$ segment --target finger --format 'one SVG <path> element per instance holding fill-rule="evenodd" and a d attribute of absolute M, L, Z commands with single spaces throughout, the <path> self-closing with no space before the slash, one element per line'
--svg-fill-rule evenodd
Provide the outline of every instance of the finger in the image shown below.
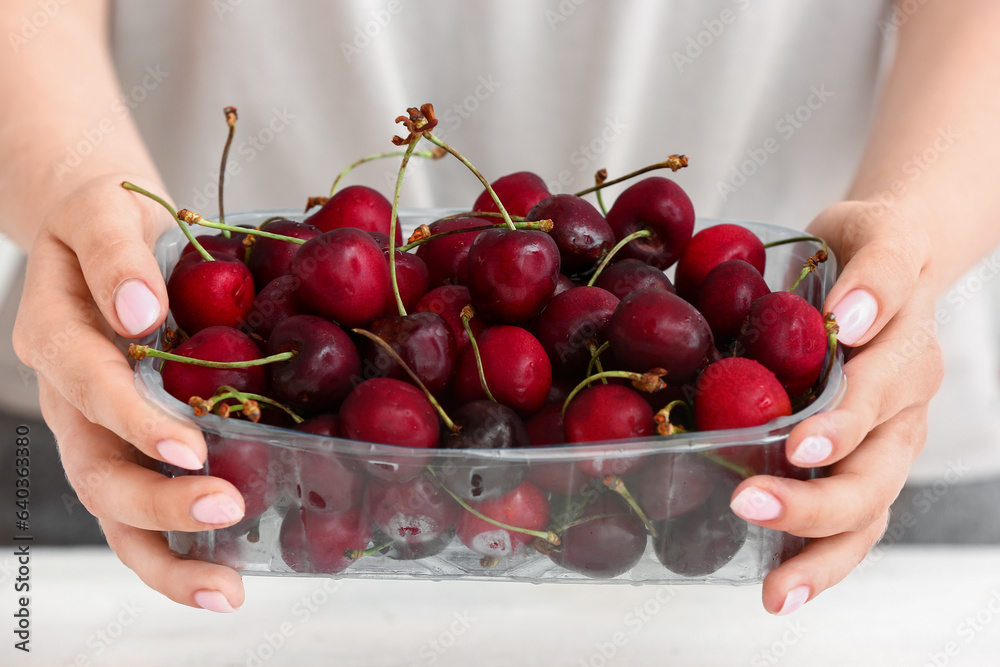
<path fill-rule="evenodd" d="M 849 532 L 811 541 L 799 554 L 785 562 L 766 576 L 763 583 L 762 594 L 763 605 L 768 612 L 779 615 L 790 614 L 823 591 L 842 581 L 866 556 L 880 538 L 888 522 L 888 511 L 864 529 L 854 532 Z"/>
<path fill-rule="evenodd" d="M 90 513 L 101 519 L 109 519 L 148 530 L 197 532 L 230 525 L 244 518 L 244 504 L 241 494 L 232 484 L 219 478 L 199 475 L 169 478 L 139 464 L 133 449 L 107 430 L 88 421 L 60 396 L 46 390 L 44 398 L 46 418 L 57 437 L 62 462 L 68 478 L 82 503 Z"/>
<path fill-rule="evenodd" d="M 929 239 L 900 215 L 884 207 L 870 206 L 854 202 L 847 202 L 828 208 L 809 226 L 809 230 L 825 237 L 840 254 L 844 269 L 826 299 L 823 312 L 833 312 L 840 329 L 838 338 L 841 343 L 851 346 L 861 345 L 872 339 L 908 301 L 921 273 L 927 266 L 931 255 Z"/>
<path fill-rule="evenodd" d="M 237 572 L 222 565 L 195 560 L 185 560 L 172 555 L 162 534 L 143 530 L 110 520 L 102 520 L 101 525 L 109 545 L 128 568 L 135 572 L 146 585 L 178 603 L 223 613 L 237 610 L 244 602 L 245 594 L 241 578 Z"/>
<path fill-rule="evenodd" d="M 205 442 L 201 432 L 170 417 L 137 394 L 134 382 L 134 374 L 125 357 L 97 327 L 106 326 L 90 304 L 74 257 L 66 247 L 58 244 L 36 242 L 15 330 L 14 346 L 23 361 L 35 369 L 90 421 L 104 426 L 151 457 L 187 469 L 201 469 L 206 456 Z"/>
<path fill-rule="evenodd" d="M 756 524 L 804 537 L 825 537 L 845 532 L 862 530 L 876 520 L 890 505 L 901 489 L 913 459 L 914 442 L 923 442 L 926 436 L 926 408 L 921 406 L 907 409 L 875 429 L 853 454 L 833 466 L 829 477 L 801 480 L 768 476 L 755 476 L 743 481 L 734 492 L 731 506 L 737 515 Z"/>
<path fill-rule="evenodd" d="M 792 463 L 804 467 L 828 465 L 842 459 L 853 451 L 872 429 L 911 405 L 926 404 L 939 388 L 944 372 L 942 355 L 932 320 L 920 316 L 919 307 L 905 309 L 882 330 L 877 338 L 853 353 L 844 367 L 847 388 L 841 403 L 833 410 L 811 416 L 796 425 L 786 441 L 787 456 Z"/>

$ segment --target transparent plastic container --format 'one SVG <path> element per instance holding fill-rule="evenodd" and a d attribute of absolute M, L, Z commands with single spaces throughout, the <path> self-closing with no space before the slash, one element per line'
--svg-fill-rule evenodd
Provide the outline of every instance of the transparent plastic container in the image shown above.
<path fill-rule="evenodd" d="M 164 392 L 156 358 L 145 358 L 136 364 L 136 382 L 141 394 L 170 415 L 193 421 L 206 435 L 210 458 L 203 471 L 192 473 L 165 465 L 160 468 L 166 475 L 214 474 L 236 481 L 246 501 L 247 517 L 234 527 L 198 533 L 168 532 L 170 549 L 187 557 L 221 563 L 248 574 L 327 576 L 386 579 L 464 579 L 532 582 L 595 582 L 641 584 L 719 583 L 753 584 L 804 546 L 804 539 L 746 523 L 728 509 L 731 492 L 749 468 L 755 473 L 806 478 L 823 475 L 824 470 L 792 468 L 784 456 L 784 442 L 792 427 L 810 415 L 835 408 L 846 389 L 840 353 L 825 384 L 814 401 L 796 413 L 760 427 L 575 445 L 503 450 L 414 449 L 319 436 L 212 415 L 194 418 L 192 409 Z M 785 289 L 816 249 L 815 243 L 799 242 L 768 249 L 765 279 L 772 289 Z M 833 255 L 797 291 L 819 308 L 838 274 Z M 504 522 L 499 497 L 514 493 L 526 512 L 510 530 L 482 521 L 468 507 Z M 175 228 L 159 239 L 155 255 L 167 276 L 187 239 Z M 401 210 L 400 219 L 406 232 L 455 211 L 438 209 Z M 738 221 L 766 243 L 802 235 L 798 231 L 768 224 Z M 229 215 L 230 225 L 257 224 L 275 215 L 302 220 L 301 212 L 265 211 Z M 644 511 L 646 524 L 612 488 L 618 486 Z M 729 221 L 698 219 L 697 229 Z M 512 528 L 538 528 L 538 536 L 525 535 Z M 160 345 L 162 329 L 144 343 Z"/>

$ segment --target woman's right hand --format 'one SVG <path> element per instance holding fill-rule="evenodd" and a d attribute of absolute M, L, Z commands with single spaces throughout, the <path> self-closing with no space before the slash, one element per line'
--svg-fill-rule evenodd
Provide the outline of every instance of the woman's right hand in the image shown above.
<path fill-rule="evenodd" d="M 161 531 L 201 531 L 231 525 L 243 517 L 244 501 L 230 482 L 207 476 L 166 477 L 151 469 L 159 460 L 187 469 L 200 469 L 206 457 L 205 440 L 198 429 L 169 417 L 137 394 L 129 361 L 116 345 L 116 337 L 136 338 L 154 331 L 164 320 L 167 310 L 166 288 L 151 250 L 160 234 L 174 223 L 161 207 L 120 187 L 124 179 L 142 184 L 144 179 L 127 174 L 110 174 L 87 182 L 54 206 L 42 225 L 29 255 L 27 276 L 12 340 L 19 358 L 38 373 L 42 414 L 55 435 L 67 477 L 86 509 L 97 517 L 111 549 L 148 585 L 178 603 L 218 611 L 232 611 L 244 602 L 241 576 L 225 566 L 179 558 L 171 554 Z"/>

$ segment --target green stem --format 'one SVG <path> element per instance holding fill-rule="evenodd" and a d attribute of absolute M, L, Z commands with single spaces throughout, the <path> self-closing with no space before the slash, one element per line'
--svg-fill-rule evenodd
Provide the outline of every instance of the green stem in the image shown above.
<path fill-rule="evenodd" d="M 340 182 L 347 174 L 355 168 L 368 162 L 384 158 L 399 157 L 404 155 L 406 151 L 391 151 L 370 155 L 359 159 L 349 165 L 341 171 L 335 179 L 330 189 L 329 198 L 333 197 Z M 432 159 L 438 159 L 443 155 L 437 151 L 431 150 L 425 151 L 417 151 L 413 153 L 414 156 Z"/>
<path fill-rule="evenodd" d="M 604 484 L 612 491 L 616 493 L 625 500 L 628 505 L 632 508 L 642 521 L 651 535 L 655 538 L 658 534 L 652 523 L 646 514 L 630 492 L 622 479 L 614 475 L 604 477 Z"/>
<path fill-rule="evenodd" d="M 587 284 L 587 286 L 593 286 L 597 279 L 614 256 L 626 245 L 632 241 L 641 238 L 648 238 L 654 236 L 654 232 L 647 229 L 643 229 L 632 233 L 623 238 L 611 248 L 593 274 Z"/>
<path fill-rule="evenodd" d="M 465 306 L 462 310 L 460 316 L 465 330 L 470 340 L 474 355 L 480 380 L 481 386 L 488 399 L 493 402 L 498 402 L 490 390 L 487 383 L 480 353 L 476 339 L 471 329 L 470 320 L 474 316 L 474 312 L 471 306 Z"/>
<path fill-rule="evenodd" d="M 203 360 L 161 351 L 149 346 L 131 344 L 128 350 L 128 355 L 138 360 L 148 356 L 162 359 L 168 361 L 172 361 L 210 368 L 223 369 L 237 369 L 258 366 L 289 360 L 297 355 L 297 351 L 290 351 L 258 359 L 232 362 L 223 362 Z"/>
<path fill-rule="evenodd" d="M 599 374 L 605 372 L 598 356 L 609 347 L 611 343 L 607 342 L 598 347 L 594 339 L 588 339 L 586 345 L 591 355 L 591 359 L 588 363 L 587 374 L 588 376 L 592 374 L 594 367 Z M 601 378 L 602 384 L 608 384 L 607 378 Z"/>
<path fill-rule="evenodd" d="M 777 240 L 762 245 L 766 249 L 783 245 L 800 242 L 808 242 L 810 241 L 820 243 L 823 250 L 828 251 L 827 243 L 823 238 L 814 236 L 801 236 L 797 237 Z"/>
<path fill-rule="evenodd" d="M 709 451 L 703 451 L 698 453 L 719 465 L 734 472 L 743 478 L 747 478 L 755 474 L 752 469 L 736 464 L 713 452 Z"/>
<path fill-rule="evenodd" d="M 207 261 L 214 261 L 214 259 L 197 240 L 187 225 L 178 219 L 176 210 L 167 202 L 162 198 L 146 190 L 127 181 L 123 181 L 120 186 L 125 189 L 140 194 L 155 201 L 165 208 L 178 223 L 186 237 L 198 253 Z"/>
<path fill-rule="evenodd" d="M 197 225 L 209 228 L 231 231 L 283 241 L 301 245 L 307 242 L 303 239 L 267 232 L 262 229 L 247 228 L 229 225 L 222 223 L 213 222 L 196 213 L 190 211 L 186 209 L 182 209 L 178 214 L 179 219 L 190 225 Z"/>
<path fill-rule="evenodd" d="M 213 397 L 212 401 L 219 401 L 232 397 L 244 402 L 249 398 L 259 403 L 264 404 L 280 409 L 291 417 L 296 424 L 302 423 L 304 419 L 296 413 L 284 405 L 268 397 L 262 395 L 246 392 L 242 392 L 231 386 L 222 385 Z"/>
<path fill-rule="evenodd" d="M 398 250 L 405 252 L 425 243 L 450 235 L 471 232 L 479 232 L 491 229 L 502 228 L 506 227 L 506 223 L 500 223 L 492 225 L 485 225 L 468 228 L 456 229 L 436 233 L 426 237 L 412 241 L 401 247 Z M 551 231 L 553 224 L 551 220 L 543 220 L 539 221 L 522 221 L 513 223 L 515 228 L 520 229 L 538 230 L 547 232 Z"/>
<path fill-rule="evenodd" d="M 395 256 L 395 237 L 397 224 L 399 199 L 405 170 L 411 156 L 422 135 L 419 133 L 415 133 L 409 143 L 403 155 L 399 169 L 393 198 L 390 222 L 389 239 L 389 263 L 391 282 L 398 311 L 400 316 L 407 315 L 399 290 L 397 279 Z"/>
<path fill-rule="evenodd" d="M 601 186 L 607 181 L 607 170 L 602 167 L 595 175 L 595 186 Z M 596 198 L 600 209 L 605 218 L 607 215 L 607 209 L 603 200 L 603 191 L 599 188 L 596 192 Z"/>
<path fill-rule="evenodd" d="M 828 352 L 829 358 L 828 363 L 821 380 L 819 386 L 823 388 L 828 380 L 835 362 L 835 358 L 838 345 L 839 326 L 836 322 L 834 313 L 829 313 L 824 317 L 826 330 L 828 341 Z"/>
<path fill-rule="evenodd" d="M 653 370 L 646 374 L 624 371 L 605 371 L 594 374 L 586 378 L 577 385 L 570 393 L 565 400 L 562 412 L 564 416 L 569 404 L 576 395 L 594 381 L 605 378 L 619 378 L 632 380 L 633 384 L 647 380 L 647 376 L 651 373 L 658 376 L 666 375 L 666 371 L 662 371 L 662 369 L 654 369 L 661 372 L 653 373 Z M 662 386 L 666 386 L 661 381 Z"/>
<path fill-rule="evenodd" d="M 503 219 L 503 215 L 498 212 L 476 211 L 469 211 L 467 212 L 453 214 L 439 218 L 435 222 L 445 221 L 468 217 L 487 217 Z M 515 223 L 524 221 L 524 217 L 511 215 L 510 217 Z"/>
<path fill-rule="evenodd" d="M 429 132 L 423 132 L 421 135 L 426 137 L 431 142 L 447 151 L 462 162 L 480 181 L 489 193 L 497 207 L 509 229 L 515 230 L 515 228 L 509 214 L 490 184 L 482 175 L 476 167 L 464 157 L 447 144 Z"/>
<path fill-rule="evenodd" d="M 390 541 L 384 544 L 374 546 L 368 549 L 345 549 L 344 553 L 344 557 L 350 560 L 354 561 L 364 557 L 372 556 L 393 545 L 394 542 Z"/>
<path fill-rule="evenodd" d="M 820 263 L 825 262 L 828 258 L 828 253 L 824 247 L 806 261 L 798 277 L 788 289 L 789 292 L 794 292 L 804 278 L 814 272 Z"/>
<path fill-rule="evenodd" d="M 675 172 L 681 168 L 687 166 L 688 159 L 684 156 L 677 155 L 669 156 L 666 161 L 647 166 L 618 178 L 601 183 L 574 194 L 579 197 L 601 190 L 606 187 L 611 186 L 654 170 L 663 169 L 670 169 Z"/>
<path fill-rule="evenodd" d="M 237 117 L 236 109 L 233 107 L 225 107 L 224 112 L 228 128 L 228 132 L 221 160 L 219 175 L 218 192 L 219 222 L 225 224 L 224 201 L 224 194 L 225 172 L 231 146 L 234 136 Z M 223 236 L 228 239 L 231 235 L 229 230 L 223 230 Z"/>

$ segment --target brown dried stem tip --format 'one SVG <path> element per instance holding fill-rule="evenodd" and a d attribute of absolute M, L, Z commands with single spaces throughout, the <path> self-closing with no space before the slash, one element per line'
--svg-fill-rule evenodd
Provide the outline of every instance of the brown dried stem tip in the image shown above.
<path fill-rule="evenodd" d="M 141 360 L 145 358 L 148 347 L 134 344 L 130 344 L 130 345 L 127 351 L 128 356 L 136 360 Z"/>
<path fill-rule="evenodd" d="M 228 106 L 224 108 L 225 117 L 228 127 L 234 127 L 237 121 L 238 117 L 236 107 Z"/>
<path fill-rule="evenodd" d="M 313 197 L 309 197 L 304 212 L 308 212 L 312 208 L 316 206 L 323 206 L 329 201 L 329 197 L 323 196 L 317 196 Z"/>
<path fill-rule="evenodd" d="M 203 216 L 187 209 L 180 209 L 177 213 L 177 219 L 190 225 L 198 224 L 204 220 Z"/>
<path fill-rule="evenodd" d="M 686 433 L 687 431 L 684 427 L 673 423 L 671 420 L 672 412 L 679 407 L 683 406 L 686 410 L 690 410 L 689 406 L 682 400 L 676 400 L 669 403 L 654 415 L 654 423 L 657 425 L 656 430 L 659 435 L 667 436 L 679 433 Z"/>
<path fill-rule="evenodd" d="M 607 179 L 608 173 L 606 168 L 602 168 L 595 173 L 595 185 L 602 185 Z"/>
<path fill-rule="evenodd" d="M 428 225 L 424 224 L 420 224 L 408 239 L 407 244 L 411 244 L 429 237 L 432 233 Z"/>
<path fill-rule="evenodd" d="M 163 334 L 163 339 L 161 347 L 162 351 L 168 352 L 174 349 L 183 342 L 184 339 L 179 332 L 169 327 L 166 327 Z"/>
<path fill-rule="evenodd" d="M 193 396 L 189 398 L 188 403 L 193 409 L 195 416 L 201 417 L 210 413 L 214 406 L 214 401 L 210 399 L 207 400 L 197 396 Z"/>
<path fill-rule="evenodd" d="M 243 415 L 253 422 L 256 423 L 261 419 L 261 411 L 258 402 L 252 399 L 246 399 L 242 405 L 242 411 Z"/>
<path fill-rule="evenodd" d="M 665 162 L 666 166 L 674 172 L 678 171 L 680 169 L 688 166 L 689 160 L 686 156 L 682 155 L 674 154 L 669 156 Z"/>
<path fill-rule="evenodd" d="M 471 304 L 466 304 L 460 312 L 460 318 L 466 320 L 471 320 L 475 315 L 475 311 Z"/>
<path fill-rule="evenodd" d="M 648 393 L 653 393 L 662 389 L 668 385 L 661 379 L 668 374 L 664 368 L 654 368 L 642 374 L 640 379 L 633 380 L 632 384 L 637 390 Z"/>
<path fill-rule="evenodd" d="M 429 103 L 421 105 L 419 109 L 412 107 L 407 109 L 408 116 L 398 116 L 394 122 L 403 124 L 409 133 L 407 137 L 403 138 L 397 135 L 392 138 L 393 144 L 399 146 L 408 145 L 416 136 L 434 129 L 438 124 L 432 104 Z"/>

